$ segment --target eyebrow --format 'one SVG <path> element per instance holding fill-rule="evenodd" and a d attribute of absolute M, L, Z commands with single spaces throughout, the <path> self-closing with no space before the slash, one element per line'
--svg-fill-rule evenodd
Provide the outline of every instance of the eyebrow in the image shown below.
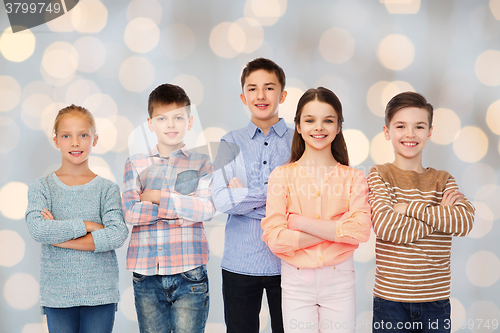
<path fill-rule="evenodd" d="M 407 124 L 407 122 L 402 121 L 398 121 L 394 123 L 394 125 L 399 124 Z M 419 125 L 424 124 L 424 125 L 428 125 L 428 123 L 423 121 L 422 122 L 418 122 L 415 124 Z"/>
<path fill-rule="evenodd" d="M 265 83 L 264 86 L 272 85 L 276 85 L 276 83 L 272 82 L 267 82 L 269 83 Z M 248 87 L 253 87 L 258 85 L 256 84 L 251 83 L 246 86 Z"/>
<path fill-rule="evenodd" d="M 306 114 L 304 114 L 303 117 L 315 117 L 314 115 Z M 329 115 L 324 118 L 336 118 L 336 115 Z"/>

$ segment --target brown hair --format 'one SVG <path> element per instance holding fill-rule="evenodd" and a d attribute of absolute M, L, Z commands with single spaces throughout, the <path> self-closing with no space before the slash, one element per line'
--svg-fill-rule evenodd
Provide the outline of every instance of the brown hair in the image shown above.
<path fill-rule="evenodd" d="M 316 89 L 310 89 L 305 92 L 300 99 L 297 106 L 297 109 L 294 120 L 295 124 L 295 129 L 292 142 L 290 163 L 297 161 L 303 154 L 305 150 L 305 142 L 300 133 L 299 135 L 297 128 L 300 124 L 300 120 L 303 108 L 308 103 L 316 100 L 320 102 L 326 103 L 333 107 L 337 114 L 338 121 L 338 125 L 340 128 L 339 132 L 331 144 L 331 152 L 336 161 L 344 165 L 349 166 L 349 161 L 347 147 L 343 135 L 342 128 L 342 124 L 344 120 L 342 113 L 342 106 L 340 101 L 336 95 L 329 89 L 323 87 L 319 87 Z"/>
<path fill-rule="evenodd" d="M 59 111 L 54 122 L 53 131 L 56 136 L 57 136 L 59 124 L 61 120 L 64 116 L 71 115 L 77 115 L 85 118 L 88 122 L 94 135 L 96 134 L 96 126 L 95 121 L 93 116 L 86 108 L 72 104 L 64 108 Z"/>
<path fill-rule="evenodd" d="M 276 64 L 276 63 L 269 59 L 265 58 L 257 58 L 247 63 L 246 67 L 243 70 L 241 76 L 241 85 L 243 90 L 243 88 L 246 80 L 249 75 L 254 72 L 258 70 L 264 70 L 270 73 L 274 73 L 278 79 L 281 86 L 281 92 L 285 89 L 286 82 L 286 78 L 283 69 Z"/>
<path fill-rule="evenodd" d="M 183 88 L 179 86 L 171 84 L 162 84 L 156 88 L 150 93 L 148 101 L 148 113 L 150 118 L 152 118 L 154 108 L 160 106 L 164 106 L 172 104 L 176 104 L 181 107 L 192 105 L 189 98 Z M 186 108 L 188 115 L 190 115 L 190 108 Z"/>
<path fill-rule="evenodd" d="M 421 94 L 414 92 L 403 92 L 393 97 L 388 103 L 386 107 L 385 114 L 385 124 L 388 128 L 394 115 L 400 110 L 404 108 L 411 107 L 419 108 L 424 109 L 428 112 L 429 118 L 429 127 L 433 126 L 432 125 L 433 115 L 433 107 Z"/>

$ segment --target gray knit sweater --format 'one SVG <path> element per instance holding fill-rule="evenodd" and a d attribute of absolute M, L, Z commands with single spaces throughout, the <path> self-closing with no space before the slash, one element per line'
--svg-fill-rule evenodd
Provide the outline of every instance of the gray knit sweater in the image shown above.
<path fill-rule="evenodd" d="M 119 276 L 117 259 L 114 249 L 121 247 L 126 239 L 128 232 L 122 214 L 120 194 L 118 186 L 112 182 L 99 176 L 84 185 L 67 186 L 55 174 L 51 173 L 32 182 L 29 187 L 26 220 L 29 231 L 35 241 L 42 243 L 40 262 L 40 302 L 43 314 L 45 306 L 59 308 L 100 305 L 119 302 L 118 278 Z M 86 235 L 85 220 L 102 224 L 106 228 L 92 232 L 96 251 L 83 251 L 56 247 L 51 245 L 80 237 Z M 55 220 L 44 220 L 40 213 L 46 207 L 52 214 Z"/>

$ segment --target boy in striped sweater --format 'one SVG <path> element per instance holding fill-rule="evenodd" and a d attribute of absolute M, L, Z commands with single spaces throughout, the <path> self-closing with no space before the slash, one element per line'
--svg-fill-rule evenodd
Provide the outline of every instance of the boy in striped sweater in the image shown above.
<path fill-rule="evenodd" d="M 451 276 L 450 263 L 452 236 L 465 236 L 472 230 L 475 208 L 459 191 L 455 180 L 448 172 L 422 166 L 422 153 L 432 133 L 433 108 L 421 94 L 406 92 L 397 95 L 390 100 L 386 107 L 384 133 L 386 139 L 391 141 L 394 147 L 395 159 L 393 163 L 373 166 L 370 170 L 368 180 L 370 190 L 369 199 L 372 210 L 373 227 L 377 236 L 376 245 L 376 269 L 373 310 L 373 332 L 451 332 L 450 305 L 450 294 Z"/>

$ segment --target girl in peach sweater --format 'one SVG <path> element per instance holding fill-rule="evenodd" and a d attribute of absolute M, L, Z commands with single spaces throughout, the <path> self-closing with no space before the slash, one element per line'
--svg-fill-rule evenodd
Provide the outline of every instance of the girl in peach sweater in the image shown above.
<path fill-rule="evenodd" d="M 285 332 L 355 332 L 355 276 L 353 254 L 359 243 L 366 242 L 369 237 L 371 224 L 367 182 L 364 173 L 348 166 L 348 152 L 342 132 L 342 106 L 336 95 L 325 87 L 307 90 L 299 101 L 295 118 L 296 127 L 293 139 L 290 163 L 275 169 L 269 177 L 266 217 L 262 219 L 263 239 L 274 253 L 282 259 L 282 301 Z"/>

